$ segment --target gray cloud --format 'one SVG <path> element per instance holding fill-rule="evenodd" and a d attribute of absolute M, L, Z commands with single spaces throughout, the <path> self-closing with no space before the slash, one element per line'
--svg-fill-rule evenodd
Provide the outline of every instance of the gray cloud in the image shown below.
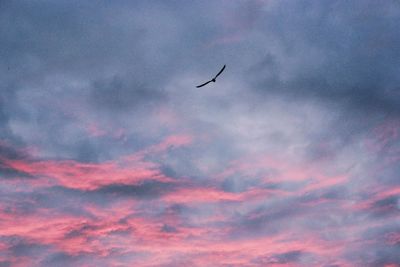
<path fill-rule="evenodd" d="M 399 117 L 399 81 L 397 73 L 397 63 L 400 57 L 400 53 L 394 48 L 399 41 L 398 37 L 395 33 L 397 24 L 399 19 L 392 6 L 399 6 L 398 2 L 390 1 L 378 6 L 374 1 L 348 3 L 343 1 L 331 2 L 326 1 L 318 3 L 310 1 L 299 1 L 280 5 L 270 11 L 259 24 L 261 33 L 274 38 L 284 49 L 278 53 L 269 52 L 254 68 L 257 74 L 258 90 L 298 99 L 302 97 L 309 98 L 315 97 L 327 101 L 337 103 L 339 109 L 350 109 L 350 112 L 375 113 Z"/>
<path fill-rule="evenodd" d="M 91 192 L 97 194 L 103 194 L 113 196 L 119 196 L 130 197 L 141 198 L 145 199 L 158 197 L 167 192 L 171 191 L 174 186 L 173 184 L 155 181 L 147 181 L 137 185 L 113 184 L 101 187 Z"/>
<path fill-rule="evenodd" d="M 0 143 L 0 174 L 2 178 L 34 178 L 29 174 L 18 170 L 14 168 L 9 165 L 8 161 L 17 160 L 30 160 L 28 154 L 21 151 L 17 149 L 9 144 L 5 143 Z"/>
<path fill-rule="evenodd" d="M 285 253 L 277 254 L 261 258 L 254 260 L 254 263 L 262 265 L 267 264 L 291 264 L 295 263 L 297 264 L 301 264 L 300 259 L 301 261 L 302 256 L 306 255 L 307 254 L 302 251 L 296 250 L 292 251 L 286 252 Z"/>
<path fill-rule="evenodd" d="M 134 82 L 139 82 L 139 84 L 127 84 L 127 81 L 119 77 L 114 77 L 109 81 L 102 82 L 98 81 L 94 82 L 93 86 L 90 93 L 90 98 L 96 106 L 97 108 L 106 110 L 107 111 L 111 110 L 116 111 L 123 110 L 121 111 L 133 109 L 139 105 L 150 105 L 150 108 L 159 105 L 163 100 L 166 101 L 166 95 L 159 89 L 153 89 L 140 82 L 140 77 L 134 80 Z"/>

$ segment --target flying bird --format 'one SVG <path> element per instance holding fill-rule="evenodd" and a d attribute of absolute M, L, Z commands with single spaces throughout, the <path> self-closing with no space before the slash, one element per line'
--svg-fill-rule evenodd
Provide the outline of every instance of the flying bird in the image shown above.
<path fill-rule="evenodd" d="M 216 78 L 223 72 L 226 66 L 225 64 L 222 68 L 217 74 L 214 78 L 200 85 L 199 85 L 195 87 L 199 88 L 206 85 L 211 82 L 216 82 Z"/>

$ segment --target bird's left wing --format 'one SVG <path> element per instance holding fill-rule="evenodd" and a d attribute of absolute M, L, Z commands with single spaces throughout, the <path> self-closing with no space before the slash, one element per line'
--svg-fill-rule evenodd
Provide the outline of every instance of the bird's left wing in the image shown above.
<path fill-rule="evenodd" d="M 206 85 L 207 84 L 211 82 L 211 81 L 212 80 L 208 81 L 205 83 L 197 86 L 195 87 L 199 88 Z"/>

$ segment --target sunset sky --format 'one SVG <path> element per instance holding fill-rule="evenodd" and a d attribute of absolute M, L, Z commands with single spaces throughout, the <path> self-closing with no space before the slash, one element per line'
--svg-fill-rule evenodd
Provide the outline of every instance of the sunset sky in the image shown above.
<path fill-rule="evenodd" d="M 199 267 L 316 266 L 400 266 L 400 0 L 333 1 L 267 0 L 154 0 L 150 1 L 0 0 L 0 266 L 170 267 L 179 266 Z M 212 78 L 225 63 L 226 68 L 217 81 L 199 89 L 195 86 Z"/>

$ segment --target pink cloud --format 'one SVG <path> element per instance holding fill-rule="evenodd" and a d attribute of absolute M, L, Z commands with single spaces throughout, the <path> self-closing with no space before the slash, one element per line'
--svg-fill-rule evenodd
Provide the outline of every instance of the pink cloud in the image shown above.
<path fill-rule="evenodd" d="M 158 163 L 151 161 L 152 157 L 164 158 L 169 150 L 192 145 L 195 140 L 193 136 L 183 134 L 170 136 L 159 143 L 113 161 L 98 163 L 83 163 L 71 160 L 2 159 L 5 165 L 38 178 L 23 182 L 43 189 L 56 185 L 86 191 L 91 191 L 114 184 L 137 185 L 150 180 L 177 185 L 172 190 L 153 199 L 117 198 L 106 205 L 95 203 L 83 203 L 80 213 L 67 213 L 49 208 L 38 208 L 34 213 L 24 214 L 11 202 L 0 204 L 0 235 L 8 237 L 19 236 L 25 240 L 71 256 L 93 255 L 109 266 L 124 265 L 123 258 L 132 255 L 139 255 L 127 261 L 141 266 L 189 265 L 204 266 L 211 262 L 218 262 L 219 266 L 229 265 L 246 266 L 295 266 L 298 258 L 310 265 L 336 264 L 342 266 L 353 266 L 342 257 L 346 252 L 346 246 L 356 247 L 368 245 L 370 241 L 360 238 L 363 231 L 380 224 L 367 223 L 361 226 L 342 224 L 326 226 L 322 234 L 304 223 L 307 216 L 318 218 L 320 212 L 328 215 L 327 208 L 333 213 L 339 210 L 345 213 L 373 211 L 372 205 L 377 201 L 400 194 L 399 188 L 377 188 L 371 198 L 357 203 L 317 197 L 311 201 L 293 204 L 299 211 L 280 219 L 279 207 L 270 206 L 258 212 L 251 212 L 266 203 L 271 204 L 275 200 L 278 206 L 283 200 L 297 199 L 301 196 L 348 183 L 349 173 L 329 173 L 312 162 L 294 162 L 277 156 L 263 155 L 247 157 L 232 161 L 224 171 L 211 178 L 213 183 L 196 184 L 184 178 L 173 179 L 163 174 Z M 246 180 L 259 175 L 260 186 L 250 186 L 239 192 L 226 192 L 219 187 L 224 179 L 237 175 Z M 293 189 L 274 188 L 267 185 L 294 182 L 302 185 Z M 257 220 L 266 224 L 266 232 L 257 232 L 251 228 L 251 222 Z M 388 245 L 397 244 L 398 236 L 391 231 L 383 238 Z M 12 258 L 13 266 L 33 265 L 23 257 Z M 187 213 L 172 208 L 181 206 L 190 209 L 207 210 L 203 213 Z M 349 236 L 327 239 L 326 235 L 333 235 L 341 233 Z M 0 249 L 9 250 L 9 245 L 0 242 Z M 278 230 L 268 233 L 268 226 Z M 17 184 L 21 182 L 10 181 L 8 185 Z M 334 207 L 325 205 L 334 202 Z M 296 260 L 291 261 L 291 254 Z"/>
<path fill-rule="evenodd" d="M 92 190 L 106 185 L 118 183 L 119 184 L 136 184 L 143 181 L 150 180 L 154 180 L 162 182 L 175 182 L 162 174 L 158 168 L 158 164 L 145 160 L 144 157 L 150 153 L 154 153 L 161 154 L 171 148 L 179 147 L 187 145 L 191 143 L 192 137 L 185 135 L 174 135 L 167 138 L 160 143 L 128 156 L 123 157 L 118 160 L 99 163 L 83 163 L 72 160 L 44 160 L 38 161 L 11 159 L 3 159 L 3 163 L 13 169 L 30 175 L 39 178 L 34 182 L 40 184 L 49 186 L 54 185 L 61 185 L 70 188 L 85 190 Z"/>
<path fill-rule="evenodd" d="M 87 125 L 86 129 L 89 135 L 93 137 L 99 137 L 103 136 L 107 134 L 107 130 L 106 132 L 105 130 L 100 128 L 99 126 L 94 123 L 89 123 L 89 125 Z"/>
<path fill-rule="evenodd" d="M 386 146 L 395 140 L 399 139 L 400 127 L 400 122 L 396 120 L 387 120 L 372 129 L 368 138 L 365 143 L 366 147 L 372 152 L 377 153 L 388 147 Z"/>

